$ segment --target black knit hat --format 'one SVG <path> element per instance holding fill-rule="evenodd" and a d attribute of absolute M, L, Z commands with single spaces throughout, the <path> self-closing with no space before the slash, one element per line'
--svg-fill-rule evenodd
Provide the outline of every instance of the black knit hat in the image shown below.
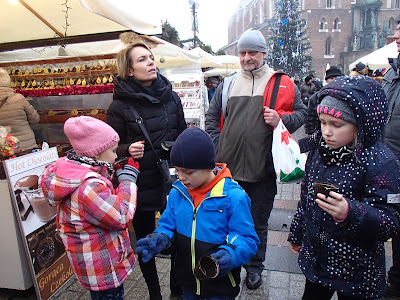
<path fill-rule="evenodd" d="M 326 72 L 325 80 L 327 80 L 331 78 L 340 76 L 344 76 L 344 75 L 338 67 L 333 66 L 331 67 Z"/>
<path fill-rule="evenodd" d="M 364 69 L 366 66 L 364 63 L 360 62 L 358 64 L 357 62 L 356 69 L 357 73 L 358 72 Z"/>
<path fill-rule="evenodd" d="M 170 159 L 173 166 L 189 169 L 214 169 L 215 165 L 215 148 L 212 140 L 208 133 L 197 127 L 190 127 L 183 131 L 176 140 L 171 150 Z"/>

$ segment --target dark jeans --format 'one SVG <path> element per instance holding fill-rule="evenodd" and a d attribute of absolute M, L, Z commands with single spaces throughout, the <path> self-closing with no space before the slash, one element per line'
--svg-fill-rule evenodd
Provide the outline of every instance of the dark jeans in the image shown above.
<path fill-rule="evenodd" d="M 306 281 L 304 293 L 302 299 L 303 300 L 330 300 L 335 292 L 335 290 L 330 289 L 321 285 L 314 283 L 313 283 L 307 279 Z M 350 296 L 344 296 L 343 294 L 337 293 L 338 299 L 339 300 L 361 300 L 365 298 L 352 297 Z"/>
<path fill-rule="evenodd" d="M 400 291 L 400 238 L 397 236 L 392 238 L 392 256 L 393 264 L 391 268 L 389 269 L 388 274 L 388 281 L 393 287 L 399 289 Z"/>
<path fill-rule="evenodd" d="M 277 192 L 276 180 L 275 178 L 271 178 L 268 180 L 252 183 L 239 181 L 239 185 L 246 191 L 251 200 L 251 213 L 255 226 L 255 230 L 261 242 L 257 250 L 257 252 L 244 267 L 248 273 L 252 272 L 261 273 L 264 268 L 263 261 L 264 263 L 267 244 L 268 224 L 268 220 L 272 209 L 275 196 Z"/>
<path fill-rule="evenodd" d="M 149 261 L 143 264 L 141 254 L 138 255 L 139 265 L 142 273 L 148 288 L 151 300 L 157 300 L 162 299 L 158 276 L 155 262 L 155 258 L 153 258 Z M 153 232 L 155 229 L 155 211 L 136 211 L 133 220 L 132 224 L 134 228 L 136 237 L 137 241 L 138 240 Z"/>
<path fill-rule="evenodd" d="M 123 285 L 120 285 L 119 287 L 112 289 L 101 291 L 90 291 L 91 297 L 92 300 L 123 300 L 124 298 L 124 289 Z"/>
<path fill-rule="evenodd" d="M 138 257 L 139 265 L 148 288 L 151 300 L 157 300 L 162 299 L 158 276 L 155 262 L 155 258 L 153 258 L 149 261 L 143 264 L 141 255 L 139 253 Z M 155 211 L 136 211 L 132 224 L 134 228 L 137 240 L 138 240 L 153 232 L 155 229 Z M 176 283 L 175 274 L 175 247 L 171 246 L 168 252 L 171 256 L 170 288 L 172 293 L 176 295 L 181 294 L 181 287 Z"/>
<path fill-rule="evenodd" d="M 185 290 L 183 290 L 183 299 L 186 300 L 234 300 L 234 297 L 214 296 L 204 297 L 197 295 L 193 294 L 189 291 Z"/>

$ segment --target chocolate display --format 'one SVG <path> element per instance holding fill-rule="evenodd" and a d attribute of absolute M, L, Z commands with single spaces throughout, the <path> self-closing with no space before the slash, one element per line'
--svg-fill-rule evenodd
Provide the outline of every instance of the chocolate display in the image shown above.
<path fill-rule="evenodd" d="M 21 178 L 15 183 L 14 187 L 21 190 L 28 189 L 37 189 L 38 187 L 38 181 L 39 177 L 36 175 L 28 175 L 30 176 L 25 176 Z"/>

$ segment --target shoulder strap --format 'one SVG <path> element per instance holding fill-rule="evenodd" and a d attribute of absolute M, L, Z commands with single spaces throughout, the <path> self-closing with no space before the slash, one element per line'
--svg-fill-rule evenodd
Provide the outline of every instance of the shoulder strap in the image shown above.
<path fill-rule="evenodd" d="M 275 79 L 271 95 L 269 107 L 272 109 L 274 109 L 276 104 L 277 96 L 279 89 L 280 83 L 283 73 L 278 73 L 275 75 Z M 268 104 L 267 103 L 269 90 L 270 88 L 270 84 L 267 84 L 267 85 L 264 92 L 264 105 Z"/>
<path fill-rule="evenodd" d="M 143 120 L 140 116 L 136 110 L 133 106 L 129 105 L 129 107 L 133 114 L 135 118 L 135 121 L 138 125 L 142 131 L 147 141 L 151 147 L 154 153 L 157 160 L 158 161 L 160 161 L 160 159 L 156 152 L 152 143 L 149 135 L 144 125 Z"/>
<path fill-rule="evenodd" d="M 221 106 L 223 117 L 225 120 L 227 103 L 229 99 L 230 90 L 231 92 L 234 83 L 239 73 L 239 71 L 231 76 L 225 78 L 223 82 L 222 93 L 221 102 Z"/>

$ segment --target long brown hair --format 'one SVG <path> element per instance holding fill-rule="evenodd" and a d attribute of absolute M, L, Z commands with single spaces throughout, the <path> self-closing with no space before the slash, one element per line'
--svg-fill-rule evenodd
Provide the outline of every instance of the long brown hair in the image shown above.
<path fill-rule="evenodd" d="M 129 75 L 129 69 L 131 65 L 132 61 L 132 59 L 130 53 L 131 50 L 136 47 L 141 47 L 146 48 L 153 56 L 153 54 L 149 46 L 141 42 L 136 42 L 138 43 L 133 43 L 129 45 L 125 48 L 119 51 L 117 57 L 117 63 L 118 75 L 121 79 L 125 81 L 128 79 Z"/>

